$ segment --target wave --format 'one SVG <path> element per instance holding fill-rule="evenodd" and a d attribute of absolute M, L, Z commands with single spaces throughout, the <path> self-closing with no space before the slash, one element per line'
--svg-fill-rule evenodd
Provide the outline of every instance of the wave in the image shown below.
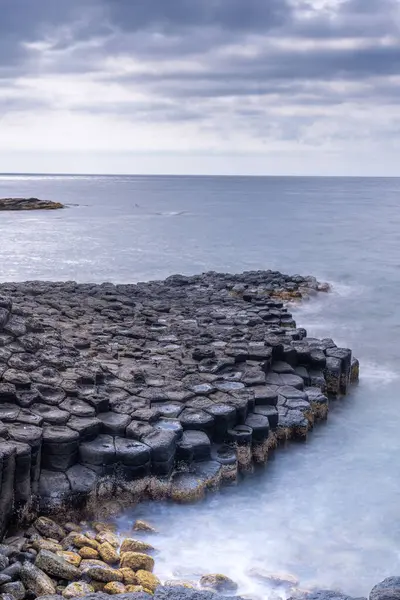
<path fill-rule="evenodd" d="M 330 281 L 331 289 L 330 293 L 343 298 L 359 296 L 363 295 L 367 289 L 365 285 L 361 284 L 352 284 L 346 283 L 339 281 Z"/>
<path fill-rule="evenodd" d="M 155 215 L 162 216 L 179 216 L 189 214 L 187 211 L 181 210 L 183 211 L 174 211 L 162 212 L 158 212 L 154 213 Z"/>

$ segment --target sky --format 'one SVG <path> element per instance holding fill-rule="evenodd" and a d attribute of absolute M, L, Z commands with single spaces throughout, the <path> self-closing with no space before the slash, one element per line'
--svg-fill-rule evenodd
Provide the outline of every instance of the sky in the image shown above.
<path fill-rule="evenodd" d="M 355 175 L 400 176 L 400 0 L 0 0 L 0 172 L 230 174 L 267 175 Z"/>

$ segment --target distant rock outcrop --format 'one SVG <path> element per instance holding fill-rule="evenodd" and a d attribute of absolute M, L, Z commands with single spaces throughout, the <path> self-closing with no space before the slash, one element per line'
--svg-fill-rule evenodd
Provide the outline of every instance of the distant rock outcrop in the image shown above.
<path fill-rule="evenodd" d="M 46 200 L 41 200 L 37 198 L 0 198 L 0 211 L 10 211 L 33 210 L 51 210 L 64 208 L 64 205 L 62 203 Z"/>

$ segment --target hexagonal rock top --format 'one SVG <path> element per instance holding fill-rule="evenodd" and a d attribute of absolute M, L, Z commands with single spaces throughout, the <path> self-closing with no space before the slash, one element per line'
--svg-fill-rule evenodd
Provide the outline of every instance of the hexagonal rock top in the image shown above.
<path fill-rule="evenodd" d="M 218 445 L 258 447 L 269 441 L 272 434 L 305 436 L 315 417 L 324 418 L 327 412 L 327 394 L 346 393 L 350 380 L 358 377 L 358 365 L 348 349 L 337 348 L 332 340 L 308 338 L 305 329 L 298 328 L 283 301 L 313 295 L 322 286 L 313 278 L 263 271 L 233 275 L 210 273 L 191 277 L 173 276 L 164 281 L 133 285 L 89 284 L 36 282 L 0 284 L 0 468 L 3 475 L 0 498 L 0 533 L 15 502 L 19 507 L 34 494 L 56 500 L 62 496 L 87 493 L 103 475 L 131 480 L 148 475 L 170 476 L 181 462 L 218 460 L 227 468 Z"/>

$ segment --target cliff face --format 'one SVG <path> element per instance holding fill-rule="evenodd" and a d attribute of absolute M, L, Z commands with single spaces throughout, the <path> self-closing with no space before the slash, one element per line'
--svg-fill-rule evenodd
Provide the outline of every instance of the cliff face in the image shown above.
<path fill-rule="evenodd" d="M 0 284 L 0 536 L 15 508 L 23 508 L 36 495 L 43 505 L 92 493 L 104 477 L 123 485 L 153 476 L 164 480 L 169 495 L 177 500 L 196 499 L 211 482 L 235 478 L 239 468 L 247 468 L 250 461 L 264 462 L 273 444 L 291 437 L 304 438 L 316 419 L 327 418 L 328 396 L 346 393 L 350 380 L 358 377 L 358 365 L 348 349 L 337 348 L 332 340 L 308 338 L 305 330 L 298 327 L 280 299 L 303 298 L 323 289 L 313 278 L 291 277 L 268 271 L 238 275 L 208 274 L 192 277 L 174 276 L 163 282 L 129 285 L 32 282 L 21 284 Z"/>
<path fill-rule="evenodd" d="M 42 200 L 35 198 L 0 198 L 0 211 L 11 211 L 34 210 L 51 210 L 64 208 L 64 205 L 60 203 L 46 200 Z"/>

